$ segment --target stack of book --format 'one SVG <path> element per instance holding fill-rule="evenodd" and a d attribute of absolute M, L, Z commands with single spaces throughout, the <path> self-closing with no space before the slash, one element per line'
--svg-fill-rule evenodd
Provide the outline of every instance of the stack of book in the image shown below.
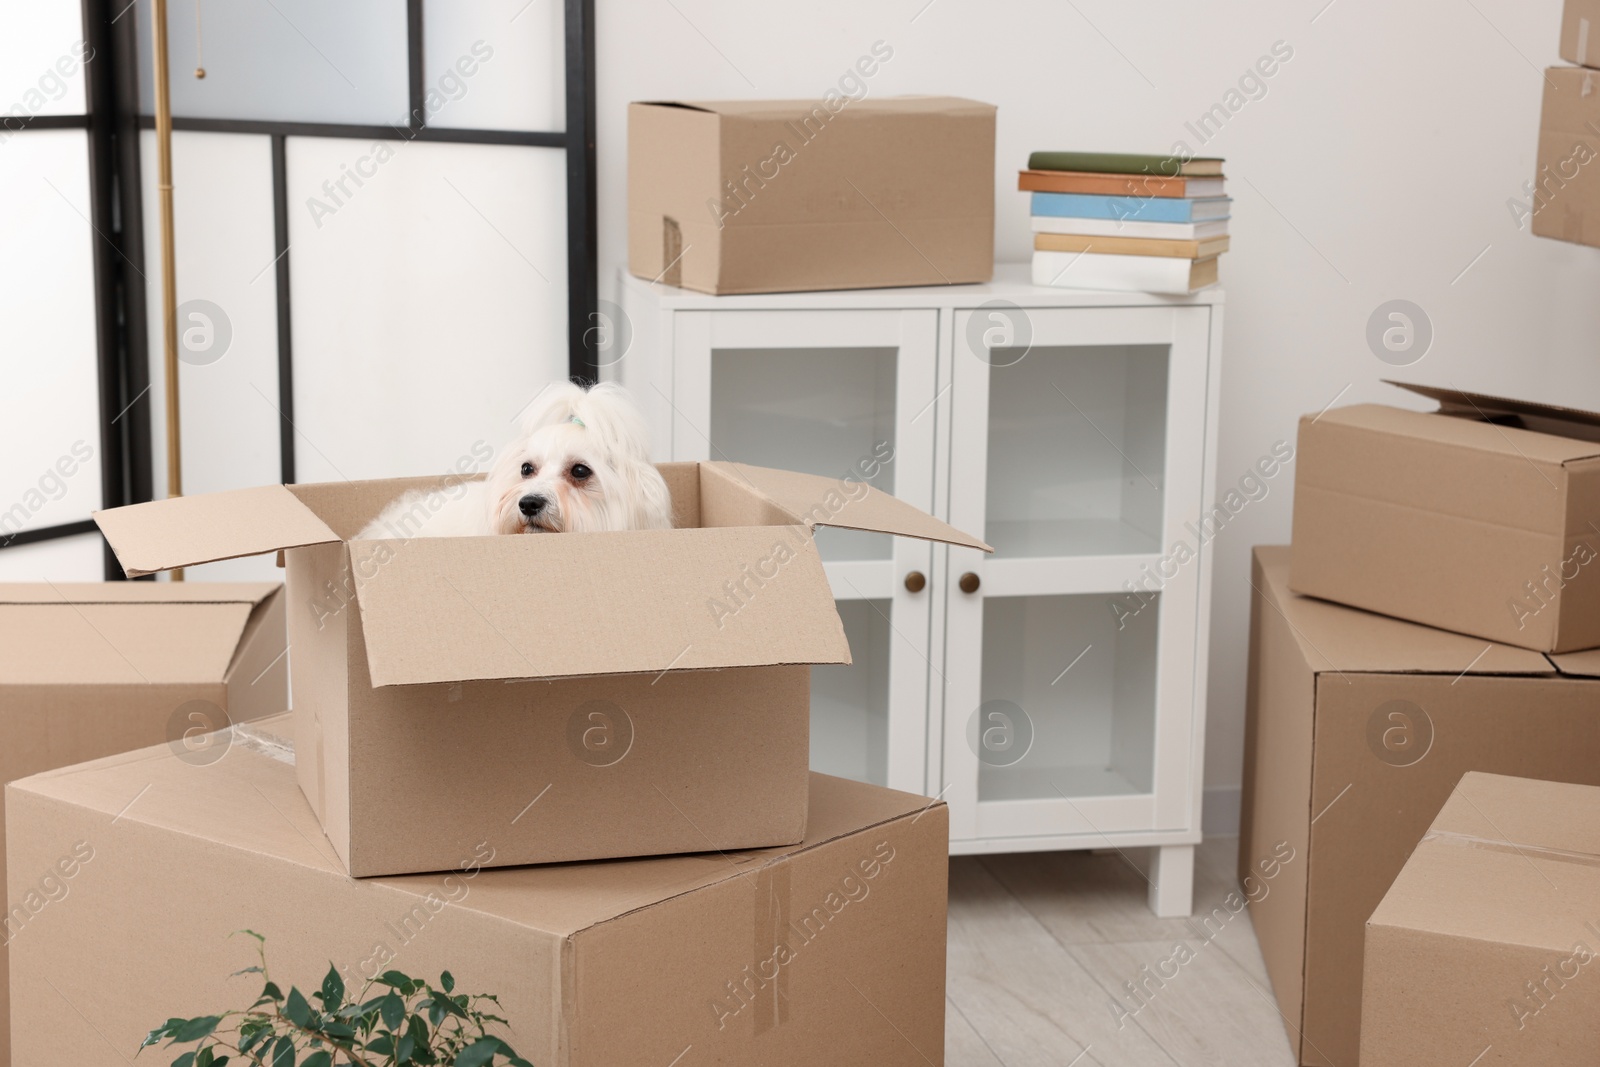
<path fill-rule="evenodd" d="M 1033 283 L 1059 287 L 1186 294 L 1213 284 L 1218 280 L 1218 256 L 1229 248 L 1227 229 L 1231 199 L 1225 196 L 1221 158 L 1045 151 L 1030 154 L 1028 169 L 1020 171 L 1018 189 L 1032 193 Z"/>

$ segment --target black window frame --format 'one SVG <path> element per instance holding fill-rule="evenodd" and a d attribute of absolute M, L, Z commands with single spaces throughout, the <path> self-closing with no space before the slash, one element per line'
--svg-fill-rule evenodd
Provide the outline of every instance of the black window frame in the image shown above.
<path fill-rule="evenodd" d="M 139 41 L 133 0 L 81 0 L 83 37 L 92 57 L 84 63 L 86 110 L 85 114 L 2 118 L 7 132 L 68 128 L 88 131 L 90 210 L 98 380 L 102 507 L 108 508 L 153 498 L 153 452 L 150 404 L 143 402 L 150 388 L 147 287 L 139 134 L 154 121 L 139 111 Z M 566 150 L 569 376 L 589 383 L 599 379 L 598 332 L 589 328 L 598 316 L 594 0 L 563 0 L 565 130 L 558 132 L 456 129 L 426 126 L 422 0 L 407 0 L 409 119 L 407 127 L 375 125 L 173 117 L 174 130 L 247 133 L 270 136 L 275 246 L 280 424 L 280 474 L 285 483 L 294 482 L 292 309 L 290 305 L 286 140 L 293 135 L 546 147 Z M 0 540 L 0 549 L 95 532 L 95 523 L 87 519 L 22 531 Z M 121 580 L 123 571 L 107 546 L 104 553 L 106 579 Z"/>

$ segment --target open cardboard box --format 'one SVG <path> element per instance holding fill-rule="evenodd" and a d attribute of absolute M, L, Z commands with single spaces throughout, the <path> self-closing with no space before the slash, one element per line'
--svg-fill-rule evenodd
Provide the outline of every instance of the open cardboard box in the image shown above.
<path fill-rule="evenodd" d="M 288 697 L 283 586 L 276 583 L 113 583 L 0 584 L 0 783 L 68 765 L 166 742 L 191 765 L 210 763 L 224 754 L 215 732 L 230 724 L 280 713 Z M 50 899 L 38 891 L 45 869 L 25 871 L 9 902 L 0 943 L 0 1066 L 8 1063 L 8 944 L 23 936 Z M 6 875 L 4 810 L 0 802 L 0 883 Z"/>
<path fill-rule="evenodd" d="M 1539 651 L 1568 652 L 1600 646 L 1600 414 L 1446 389 L 1401 385 L 1441 404 L 1432 414 L 1366 403 L 1302 418 L 1296 460 L 1292 585 L 1295 591 L 1428 625 Z"/>
<path fill-rule="evenodd" d="M 948 819 L 941 801 L 815 774 L 805 840 L 784 848 L 494 870 L 507 826 L 488 827 L 441 873 L 358 880 L 347 878 L 296 787 L 292 749 L 273 738 L 288 722 L 267 720 L 236 741 L 225 760 L 196 769 L 161 747 L 38 776 L 9 786 L 13 893 L 65 862 L 64 889 L 14 944 L 17 1065 L 169 1063 L 178 1050 L 155 1049 L 133 1060 L 142 1037 L 167 1019 L 246 1007 L 260 988 L 260 975 L 228 976 L 255 963 L 255 941 L 230 934 L 245 927 L 262 934 L 273 980 L 311 994 L 332 962 L 352 993 L 390 967 L 435 981 L 448 968 L 460 993 L 496 993 L 509 1028 L 495 1030 L 537 1067 L 617 1067 L 621 1065 L 759 1064 L 776 1067 L 839 1063 L 920 1067 L 943 1060 Z"/>
<path fill-rule="evenodd" d="M 446 870 L 485 835 L 496 840 L 496 864 L 522 864 L 792 844 L 804 838 L 809 751 L 809 664 L 850 662 L 850 653 L 811 530 L 818 524 L 893 533 L 986 549 L 981 541 L 862 483 L 725 463 L 672 463 L 659 466 L 673 497 L 675 528 L 671 531 L 348 541 L 392 499 L 412 488 L 449 488 L 439 479 L 277 486 L 153 502 L 98 513 L 95 518 L 130 575 L 232 557 L 282 550 L 288 573 L 291 660 L 299 781 L 353 876 Z"/>
<path fill-rule="evenodd" d="M 1361 1067 L 1410 1067 L 1426 1063 L 1473 1064 L 1477 1067 L 1592 1067 L 1600 1058 L 1600 891 L 1600 788 L 1470 772 L 1464 776 L 1366 925 Z"/>
<path fill-rule="evenodd" d="M 1260 546 L 1255 550 L 1239 871 L 1246 888 L 1268 886 L 1271 890 L 1251 897 L 1251 917 L 1277 1000 L 1300 1064 L 1343 1067 L 1356 1063 L 1360 1046 L 1363 927 L 1463 774 L 1472 770 L 1600 786 L 1600 651 L 1551 656 L 1366 613 L 1288 591 L 1289 548 Z M 1269 884 L 1262 881 L 1263 868 L 1277 872 Z"/>

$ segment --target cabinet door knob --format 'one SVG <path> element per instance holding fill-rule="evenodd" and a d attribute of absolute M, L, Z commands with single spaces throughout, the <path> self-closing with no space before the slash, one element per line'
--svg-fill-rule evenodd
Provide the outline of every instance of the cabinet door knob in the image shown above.
<path fill-rule="evenodd" d="M 970 571 L 961 575 L 958 581 L 958 586 L 963 593 L 970 594 L 977 592 L 980 587 L 980 577 L 975 573 Z"/>
<path fill-rule="evenodd" d="M 926 577 L 922 572 L 914 570 L 905 575 L 904 584 L 906 590 L 913 594 L 921 592 L 926 587 Z"/>

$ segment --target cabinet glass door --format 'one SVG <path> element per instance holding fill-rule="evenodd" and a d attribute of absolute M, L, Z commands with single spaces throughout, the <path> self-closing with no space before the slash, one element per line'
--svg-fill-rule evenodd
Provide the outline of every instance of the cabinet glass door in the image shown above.
<path fill-rule="evenodd" d="M 935 370 L 937 319 L 936 311 L 764 311 L 681 312 L 674 316 L 673 456 L 681 460 L 730 460 L 864 482 L 926 510 L 932 510 Z M 819 666 L 812 671 L 812 767 L 818 771 L 919 792 L 925 788 L 927 691 L 931 548 L 922 542 L 859 531 L 819 528 L 815 539 L 833 588 L 854 661 L 848 666 Z"/>
<path fill-rule="evenodd" d="M 943 582 L 947 606 L 944 702 L 944 769 L 954 838 L 1072 835 L 1184 828 L 1192 815 L 1190 763 L 1200 544 L 1190 525 L 1200 514 L 1206 417 L 1208 308 L 979 309 L 957 313 L 951 374 L 950 519 L 959 528 L 981 532 L 995 554 L 952 548 Z"/>

